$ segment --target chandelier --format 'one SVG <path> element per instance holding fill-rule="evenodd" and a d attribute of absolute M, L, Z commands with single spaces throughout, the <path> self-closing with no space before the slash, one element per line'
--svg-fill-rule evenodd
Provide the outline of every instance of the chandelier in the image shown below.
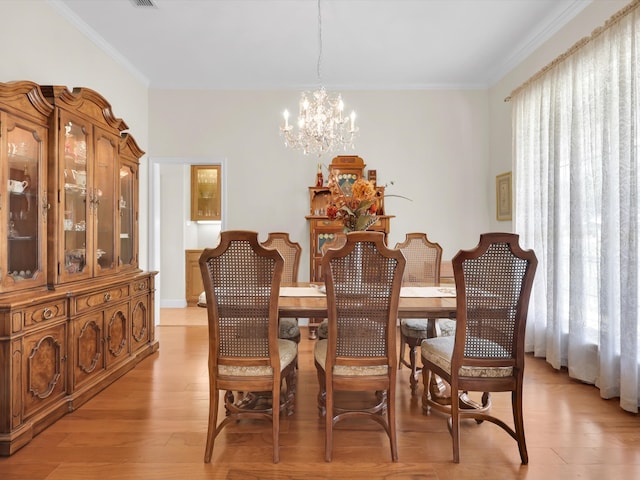
<path fill-rule="evenodd" d="M 321 81 L 322 39 L 322 29 L 320 0 L 318 0 L 318 36 L 319 52 L 317 66 L 317 73 L 319 89 L 312 92 L 303 92 L 300 99 L 297 123 L 297 132 L 289 122 L 290 115 L 288 110 L 284 110 L 284 124 L 279 128 L 285 140 L 285 146 L 302 151 L 304 155 L 314 154 L 320 157 L 324 154 L 332 153 L 354 147 L 353 140 L 358 130 L 355 124 L 355 112 L 343 117 L 344 104 L 340 93 L 333 96 L 327 93 Z"/>

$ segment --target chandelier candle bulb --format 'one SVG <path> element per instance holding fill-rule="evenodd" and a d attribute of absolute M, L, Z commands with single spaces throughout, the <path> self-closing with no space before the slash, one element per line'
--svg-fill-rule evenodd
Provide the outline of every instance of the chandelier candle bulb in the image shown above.
<path fill-rule="evenodd" d="M 287 130 L 291 129 L 290 128 L 288 121 L 289 117 L 289 113 L 288 110 L 285 110 L 283 114 L 285 121 L 285 125 L 284 129 Z"/>

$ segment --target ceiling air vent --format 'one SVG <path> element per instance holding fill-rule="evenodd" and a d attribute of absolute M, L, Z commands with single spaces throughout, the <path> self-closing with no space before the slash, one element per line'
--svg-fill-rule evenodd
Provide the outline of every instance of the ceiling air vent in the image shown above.
<path fill-rule="evenodd" d="M 131 0 L 131 2 L 135 7 L 150 8 L 158 8 L 152 0 Z"/>

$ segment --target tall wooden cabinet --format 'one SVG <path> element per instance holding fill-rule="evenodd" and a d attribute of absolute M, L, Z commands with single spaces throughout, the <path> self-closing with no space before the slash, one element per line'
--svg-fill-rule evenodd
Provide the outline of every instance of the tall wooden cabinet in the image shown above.
<path fill-rule="evenodd" d="M 305 217 L 309 221 L 310 243 L 310 281 L 322 281 L 321 263 L 322 257 L 322 247 L 325 242 L 332 241 L 336 235 L 343 232 L 343 223 L 339 220 L 330 220 L 326 214 L 326 209 L 331 201 L 331 194 L 329 188 L 325 186 L 308 187 L 309 195 L 310 214 Z M 353 182 L 364 175 L 365 164 L 362 158 L 357 156 L 336 156 L 328 168 L 337 175 L 339 182 Z M 384 187 L 376 187 L 379 193 L 378 218 L 375 224 L 371 226 L 369 230 L 383 232 L 387 236 L 390 230 L 390 221 L 393 216 L 384 215 Z"/>
<path fill-rule="evenodd" d="M 124 121 L 115 117 L 108 102 L 93 90 L 37 85 L 31 81 L 0 83 L 0 243 L 0 444 L 0 455 L 10 455 L 63 415 L 73 410 L 135 366 L 143 358 L 158 350 L 154 329 L 154 272 L 142 272 L 138 266 L 138 164 L 143 152 L 127 132 Z"/>

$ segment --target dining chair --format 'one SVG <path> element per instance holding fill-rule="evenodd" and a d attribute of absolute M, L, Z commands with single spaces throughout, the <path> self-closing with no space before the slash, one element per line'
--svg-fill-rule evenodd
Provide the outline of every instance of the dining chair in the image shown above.
<path fill-rule="evenodd" d="M 528 464 L 523 417 L 524 340 L 529 301 L 538 260 L 532 250 L 523 250 L 519 245 L 518 235 L 507 233 L 487 233 L 481 235 L 479 243 L 473 250 L 462 250 L 452 259 L 457 295 L 456 336 L 425 339 L 421 345 L 424 389 L 423 409 L 427 414 L 430 407 L 449 414 L 449 426 L 453 442 L 453 460 L 459 464 L 460 453 L 460 419 L 471 418 L 480 423 L 485 420 L 497 424 L 517 441 L 522 464 Z M 482 405 L 477 408 L 462 408 L 456 400 L 444 406 L 429 397 L 429 378 L 432 372 L 442 377 L 451 387 L 452 396 L 461 392 L 482 392 Z M 490 392 L 511 392 L 514 429 L 490 413 Z"/>
<path fill-rule="evenodd" d="M 336 233 L 333 238 L 324 242 L 321 247 L 321 252 L 323 256 L 330 249 L 337 249 L 343 246 L 346 242 L 346 234 L 342 233 Z M 317 331 L 317 338 L 322 339 L 327 338 L 328 324 L 327 319 L 323 319 L 318 326 Z"/>
<path fill-rule="evenodd" d="M 398 461 L 395 413 L 396 357 L 396 323 L 402 276 L 406 261 L 400 251 L 386 248 L 382 232 L 365 232 L 347 233 L 345 245 L 339 249 L 328 249 L 322 260 L 322 268 L 326 286 L 328 315 L 328 339 L 318 339 L 314 349 L 314 358 L 319 384 L 318 406 L 320 413 L 325 419 L 325 460 L 330 462 L 332 458 L 334 426 L 344 419 L 363 417 L 372 419 L 383 427 L 390 441 L 392 461 Z M 336 401 L 336 392 L 358 396 L 352 399 Z"/>
<path fill-rule="evenodd" d="M 243 418 L 270 420 L 272 424 L 273 462 L 279 462 L 279 422 L 281 410 L 292 415 L 295 389 L 295 364 L 297 360 L 297 345 L 294 341 L 278 338 L 278 298 L 285 260 L 277 250 L 264 248 L 258 241 L 258 232 L 244 231 L 223 231 L 219 245 L 212 249 L 205 249 L 199 260 L 206 296 L 209 339 L 209 413 L 207 437 L 204 461 L 210 463 L 216 436 L 230 423 Z M 218 425 L 220 391 L 224 391 L 224 404 L 227 415 Z M 247 398 L 255 397 L 259 391 L 261 398 L 271 401 L 266 403 L 247 402 Z"/>
<path fill-rule="evenodd" d="M 262 245 L 267 248 L 275 248 L 282 256 L 284 260 L 284 266 L 282 278 L 282 283 L 288 284 L 297 282 L 302 248 L 299 243 L 291 241 L 288 233 L 284 232 L 270 232 Z M 279 324 L 279 338 L 289 339 L 299 343 L 300 341 L 300 330 L 297 318 L 281 318 Z"/>
<path fill-rule="evenodd" d="M 437 243 L 429 241 L 425 233 L 414 232 L 406 234 L 405 240 L 396 244 L 395 248 L 400 250 L 404 255 L 407 261 L 403 278 L 403 284 L 421 283 L 440 284 L 440 271 L 442 255 L 442 247 Z M 400 342 L 398 368 L 401 369 L 402 365 L 407 366 L 410 370 L 409 378 L 412 395 L 417 393 L 419 383 L 418 379 L 421 370 L 417 363 L 418 348 L 424 339 L 435 335 L 435 331 L 431 333 L 428 319 L 400 319 Z M 409 349 L 409 362 L 405 357 L 405 344 Z M 451 329 L 450 328 L 446 330 L 447 334 Z M 431 321 L 435 325 L 435 320 Z"/>

